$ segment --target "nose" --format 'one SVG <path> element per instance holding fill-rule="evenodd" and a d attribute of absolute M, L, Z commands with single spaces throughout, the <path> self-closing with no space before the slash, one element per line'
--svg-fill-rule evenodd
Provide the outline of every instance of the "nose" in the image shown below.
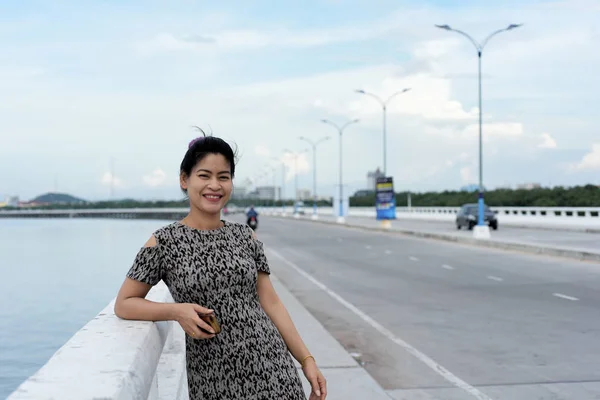
<path fill-rule="evenodd" d="M 221 185 L 217 178 L 214 178 L 209 181 L 208 188 L 215 191 L 219 191 L 221 189 Z"/>

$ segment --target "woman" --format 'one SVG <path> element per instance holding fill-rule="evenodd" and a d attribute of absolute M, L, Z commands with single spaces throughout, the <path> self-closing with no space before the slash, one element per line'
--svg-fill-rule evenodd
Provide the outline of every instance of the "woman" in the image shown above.
<path fill-rule="evenodd" d="M 234 152 L 228 144 L 220 138 L 203 136 L 191 142 L 180 166 L 180 186 L 189 198 L 190 210 L 186 218 L 158 229 L 138 252 L 116 298 L 115 313 L 119 318 L 150 321 L 176 320 L 186 333 L 186 357 L 190 400 L 228 399 L 233 400 L 305 400 L 301 382 L 290 353 L 301 363 L 303 372 L 312 387 L 310 399 L 326 399 L 326 381 L 299 335 L 286 309 L 278 297 L 269 278 L 270 270 L 262 246 L 250 228 L 244 224 L 220 220 L 221 211 L 232 193 L 235 168 Z M 144 299 L 150 288 L 161 280 L 166 283 L 176 303 L 157 303 Z M 199 316 L 215 313 L 221 329 L 218 333 Z"/>

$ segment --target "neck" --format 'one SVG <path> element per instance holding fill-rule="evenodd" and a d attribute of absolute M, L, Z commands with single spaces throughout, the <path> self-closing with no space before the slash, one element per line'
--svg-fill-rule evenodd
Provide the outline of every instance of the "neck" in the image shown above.
<path fill-rule="evenodd" d="M 206 214 L 199 210 L 192 208 L 188 214 L 181 222 L 193 228 L 201 230 L 208 230 L 217 229 L 222 226 L 222 222 L 220 218 L 220 213 L 216 214 Z"/>

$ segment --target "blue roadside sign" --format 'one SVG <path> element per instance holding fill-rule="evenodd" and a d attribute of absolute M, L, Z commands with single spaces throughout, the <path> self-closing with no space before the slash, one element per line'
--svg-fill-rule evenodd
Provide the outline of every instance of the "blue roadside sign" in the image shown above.
<path fill-rule="evenodd" d="M 376 216 L 377 220 L 387 220 L 396 219 L 396 202 L 393 184 L 393 177 L 381 177 L 376 179 Z"/>

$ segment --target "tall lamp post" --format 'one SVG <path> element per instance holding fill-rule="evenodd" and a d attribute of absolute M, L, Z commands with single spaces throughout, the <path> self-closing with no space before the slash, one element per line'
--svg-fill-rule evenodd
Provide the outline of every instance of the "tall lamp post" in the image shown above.
<path fill-rule="evenodd" d="M 342 138 L 344 129 L 350 125 L 359 122 L 358 118 L 348 122 L 341 126 L 339 126 L 327 119 L 324 119 L 320 122 L 331 125 L 336 128 L 339 134 L 339 206 L 337 222 L 340 223 L 344 223 L 345 221 L 343 210 L 343 178 L 342 169 L 343 165 L 342 160 L 343 156 L 342 149 Z"/>
<path fill-rule="evenodd" d="M 305 149 L 299 152 L 294 152 L 286 148 L 285 152 L 288 153 L 292 154 L 294 158 L 294 175 L 295 185 L 294 208 L 294 216 L 295 218 L 299 218 L 298 207 L 298 159 L 301 154 L 305 153 L 308 149 Z"/>
<path fill-rule="evenodd" d="M 330 139 L 329 135 L 318 140 L 313 142 L 313 141 L 303 136 L 298 139 L 305 141 L 312 147 L 313 157 L 313 212 L 312 219 L 318 219 L 317 208 L 317 183 L 316 153 L 316 149 L 318 145 Z"/>
<path fill-rule="evenodd" d="M 375 99 L 381 104 L 383 112 L 383 170 L 384 176 L 387 176 L 387 114 L 387 106 L 392 99 L 398 95 L 406 92 L 412 89 L 406 88 L 402 90 L 395 93 L 390 96 L 385 100 L 374 94 L 363 90 L 355 90 L 355 92 L 361 94 L 373 97 Z"/>
<path fill-rule="evenodd" d="M 500 33 L 512 30 L 523 25 L 521 24 L 510 24 L 505 28 L 497 30 L 488 35 L 480 44 L 466 33 L 460 30 L 454 29 L 447 25 L 434 25 L 438 28 L 455 32 L 467 38 L 475 47 L 478 57 L 478 65 L 479 119 L 479 183 L 478 206 L 478 222 L 473 233 L 475 238 L 481 239 L 485 239 L 490 237 L 489 227 L 484 223 L 484 199 L 483 176 L 482 149 L 482 63 L 482 53 L 485 46 L 492 37 Z"/>

